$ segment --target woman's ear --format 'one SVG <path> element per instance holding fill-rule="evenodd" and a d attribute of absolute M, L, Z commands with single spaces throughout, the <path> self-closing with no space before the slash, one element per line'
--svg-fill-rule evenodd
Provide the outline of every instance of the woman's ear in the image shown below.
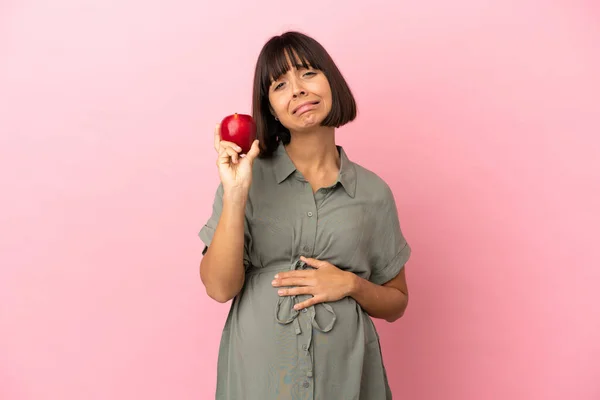
<path fill-rule="evenodd" d="M 276 120 L 278 121 L 278 118 L 274 111 L 274 110 L 270 104 L 269 106 L 269 110 L 272 115 L 275 119 Z"/>

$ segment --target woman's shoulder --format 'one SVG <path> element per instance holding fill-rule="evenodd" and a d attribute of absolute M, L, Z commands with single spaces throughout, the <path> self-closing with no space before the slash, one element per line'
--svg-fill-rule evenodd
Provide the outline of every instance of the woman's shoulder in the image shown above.
<path fill-rule="evenodd" d="M 356 185 L 357 195 L 367 196 L 372 199 L 382 201 L 393 200 L 393 194 L 390 186 L 386 180 L 379 174 L 373 170 L 355 162 L 352 163 L 356 172 Z"/>

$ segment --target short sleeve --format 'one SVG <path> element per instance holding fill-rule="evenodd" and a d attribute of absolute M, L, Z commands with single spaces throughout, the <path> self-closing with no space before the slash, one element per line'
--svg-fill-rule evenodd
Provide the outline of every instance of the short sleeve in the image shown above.
<path fill-rule="evenodd" d="M 212 212 L 209 218 L 200 230 L 198 235 L 205 245 L 202 254 L 204 255 L 211 243 L 218 223 L 220 218 L 223 206 L 223 188 L 222 183 L 220 183 L 215 194 L 212 208 Z M 252 242 L 247 219 L 245 217 L 244 226 L 244 235 L 245 239 L 244 254 L 244 266 L 246 267 L 250 264 L 250 259 L 249 255 Z"/>
<path fill-rule="evenodd" d="M 381 206 L 376 209 L 376 232 L 373 236 L 373 241 L 370 247 L 370 263 L 372 267 L 371 275 L 369 280 L 376 284 L 384 284 L 397 276 L 400 272 L 410 257 L 411 253 L 411 249 L 401 230 L 397 207 L 391 189 L 385 184 L 385 191 L 382 201 Z"/>

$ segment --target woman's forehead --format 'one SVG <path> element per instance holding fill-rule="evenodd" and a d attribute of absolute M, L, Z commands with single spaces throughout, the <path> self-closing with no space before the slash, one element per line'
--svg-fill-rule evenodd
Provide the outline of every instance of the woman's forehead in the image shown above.
<path fill-rule="evenodd" d="M 290 71 L 293 71 L 302 69 L 313 68 L 310 61 L 300 57 L 296 55 L 293 59 L 287 54 L 285 54 L 285 62 L 274 63 L 270 69 L 270 74 L 271 80 L 275 80 L 281 76 L 286 74 Z"/>

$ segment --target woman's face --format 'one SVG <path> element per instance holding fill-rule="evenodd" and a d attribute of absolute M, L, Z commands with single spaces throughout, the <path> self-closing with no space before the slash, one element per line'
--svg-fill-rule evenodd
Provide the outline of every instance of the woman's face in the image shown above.
<path fill-rule="evenodd" d="M 283 125 L 291 131 L 302 131 L 320 125 L 330 112 L 332 104 L 332 97 L 330 85 L 323 72 L 319 70 L 299 66 L 298 68 L 291 67 L 288 72 L 273 81 L 269 89 L 269 98 L 271 110 Z"/>

